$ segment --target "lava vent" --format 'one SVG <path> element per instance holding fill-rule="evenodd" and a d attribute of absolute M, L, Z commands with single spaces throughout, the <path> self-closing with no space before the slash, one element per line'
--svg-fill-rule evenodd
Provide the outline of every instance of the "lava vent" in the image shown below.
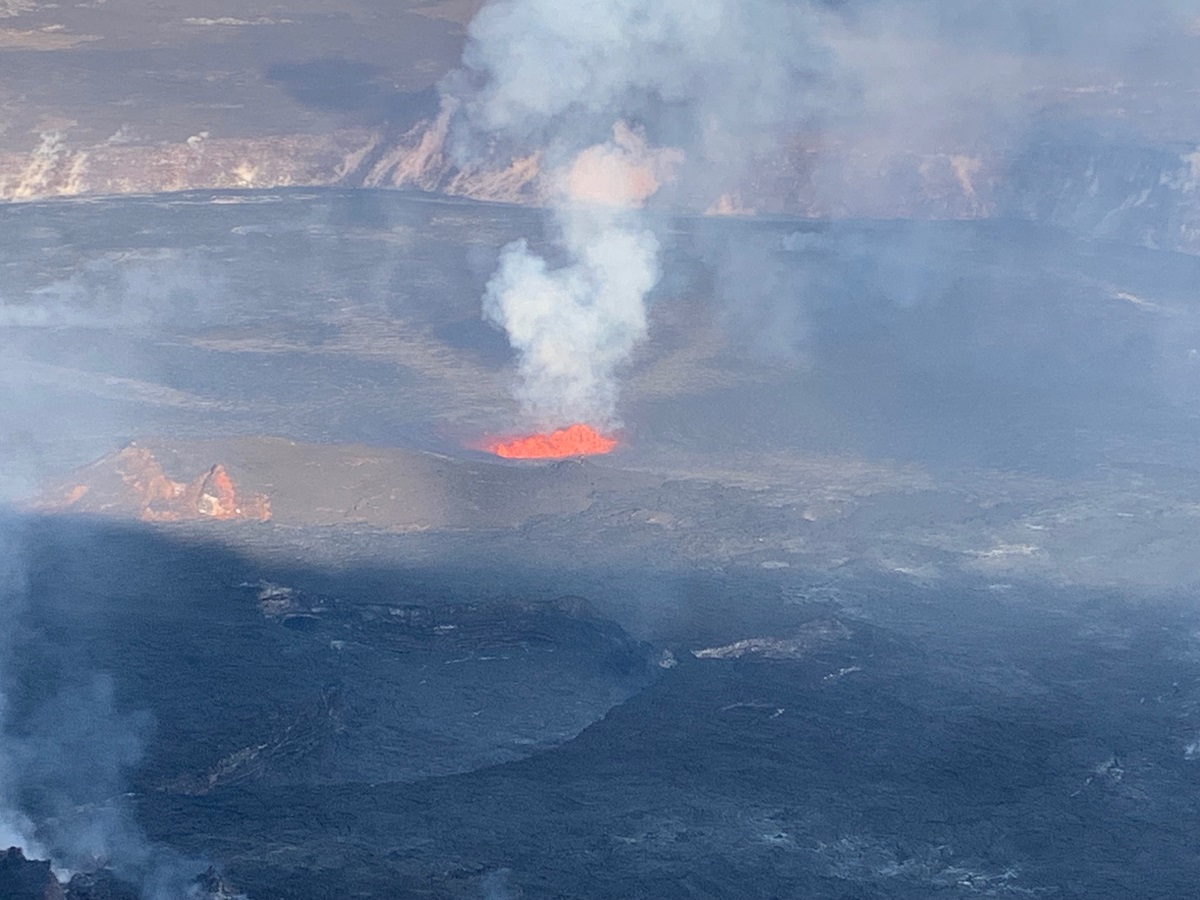
<path fill-rule="evenodd" d="M 548 433 L 537 433 L 492 445 L 488 448 L 499 457 L 515 459 L 555 459 L 579 456 L 605 454 L 610 452 L 619 444 L 616 439 L 604 436 L 588 425 L 574 424 Z"/>

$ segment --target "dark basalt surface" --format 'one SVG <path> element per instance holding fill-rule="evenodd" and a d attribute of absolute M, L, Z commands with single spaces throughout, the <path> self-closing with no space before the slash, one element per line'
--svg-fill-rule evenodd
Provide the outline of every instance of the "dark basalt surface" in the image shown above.
<path fill-rule="evenodd" d="M 20 848 L 10 848 L 6 850 L 0 850 L 0 895 L 10 900 L 61 900 L 63 893 L 62 887 L 52 872 L 49 861 L 26 859 Z"/>
<path fill-rule="evenodd" d="M 332 573 L 282 568 L 209 544 L 197 530 L 161 531 L 59 519 L 26 523 L 31 578 L 13 706 L 15 731 L 32 730 L 47 687 L 69 692 L 78 670 L 110 674 L 114 718 L 152 714 L 130 801 L 154 842 L 218 864 L 231 884 L 253 897 L 301 898 L 522 896 L 527 897 L 805 897 L 1052 896 L 1185 897 L 1200 861 L 1190 826 L 1199 811 L 1186 722 L 1198 695 L 1192 636 L 1200 624 L 1192 609 L 1133 610 L 1098 596 L 1086 605 L 1068 593 L 997 597 L 979 584 L 937 593 L 867 576 L 842 580 L 879 621 L 873 624 L 817 601 L 784 601 L 770 576 L 746 572 L 713 579 L 655 626 L 655 648 L 633 639 L 605 613 L 637 580 L 628 572 L 591 573 L 600 601 L 520 599 L 531 575 L 494 571 L 490 582 L 460 571 L 441 579 L 397 565 L 369 573 L 339 572 L 337 597 L 318 589 Z M 577 580 L 581 572 L 541 572 L 543 584 Z M 722 592 L 724 617 L 703 614 Z"/>
<path fill-rule="evenodd" d="M 338 596 L 325 596 L 263 580 L 264 572 L 249 561 L 210 546 L 194 548 L 141 529 L 46 521 L 31 526 L 29 640 L 18 650 L 25 690 L 11 696 L 16 716 L 47 701 L 75 669 L 118 673 L 117 698 L 152 714 L 154 738 L 143 769 L 144 785 L 153 790 L 201 795 L 238 782 L 293 784 L 407 780 L 462 771 L 517 758 L 569 738 L 648 682 L 654 669 L 649 650 L 576 597 L 539 601 L 430 594 L 398 572 L 390 588 L 363 588 L 348 575 Z"/>
<path fill-rule="evenodd" d="M 54 873 L 48 860 L 27 859 L 22 850 L 16 847 L 0 851 L 0 896 L 7 900 L 138 900 L 144 895 L 137 885 L 106 868 L 101 868 L 73 874 L 63 883 Z M 235 900 L 242 896 L 218 873 L 212 868 L 187 882 L 177 893 L 191 900 Z"/>

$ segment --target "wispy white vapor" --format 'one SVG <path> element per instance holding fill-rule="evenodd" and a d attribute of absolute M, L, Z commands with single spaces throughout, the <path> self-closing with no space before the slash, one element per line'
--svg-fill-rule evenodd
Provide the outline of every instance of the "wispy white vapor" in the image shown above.
<path fill-rule="evenodd" d="M 43 854 L 43 847 L 33 839 L 34 826 L 19 808 L 15 795 L 17 787 L 15 775 L 17 764 L 13 751 L 5 737 L 8 701 L 4 688 L 15 631 L 15 625 L 24 604 L 26 583 L 22 548 L 14 527 L 6 518 L 0 517 L 0 617 L 6 624 L 0 631 L 0 847 L 22 847 L 32 854 Z"/>
<path fill-rule="evenodd" d="M 637 133 L 618 123 L 611 141 L 586 149 L 559 173 L 556 223 L 560 244 L 569 261 L 556 269 L 530 250 L 524 239 L 507 246 L 502 253 L 499 268 L 487 287 L 483 316 L 504 328 L 519 357 L 516 396 L 537 425 L 548 427 L 577 421 L 601 426 L 613 424 L 617 397 L 616 373 L 646 333 L 645 297 L 658 281 L 658 239 L 640 223 L 636 211 L 681 158 L 675 150 L 651 150 Z"/>
<path fill-rule="evenodd" d="M 809 39 L 823 13 L 809 4 L 777 0 L 601 0 L 591 3 L 563 3 L 558 0 L 498 0 L 485 6 L 471 24 L 463 64 L 483 84 L 466 100 L 466 111 L 476 129 L 517 139 L 533 137 L 544 143 L 579 139 L 584 130 L 602 128 L 621 118 L 652 119 L 668 104 L 686 106 L 679 133 L 661 138 L 694 146 L 717 131 L 741 133 L 799 121 L 814 108 L 813 74 L 821 67 L 821 55 Z"/>
<path fill-rule="evenodd" d="M 18 727 L 9 703 L 28 691 L 23 682 L 29 677 L 18 663 L 19 641 L 32 639 L 22 631 L 26 615 L 37 606 L 37 593 L 30 574 L 31 536 L 27 523 L 0 506 L 0 646 L 0 845 L 20 847 L 28 858 L 51 859 L 59 877 L 104 866 L 131 885 L 137 885 L 144 900 L 174 900 L 195 895 L 191 886 L 206 864 L 184 858 L 168 848 L 151 843 L 138 824 L 126 792 L 128 774 L 140 760 L 150 724 L 148 715 L 122 711 L 115 700 L 115 680 L 107 675 L 69 671 L 59 692 L 31 706 L 26 699 Z"/>
<path fill-rule="evenodd" d="M 617 213 L 599 214 L 574 211 L 564 214 L 563 244 L 573 262 L 554 270 L 521 240 L 504 248 L 498 269 L 488 286 L 484 308 L 485 317 L 505 328 L 512 346 L 520 353 L 517 399 L 540 426 L 548 427 L 573 422 L 611 425 L 617 398 L 615 373 L 647 331 L 644 298 L 658 280 L 658 239 Z"/>

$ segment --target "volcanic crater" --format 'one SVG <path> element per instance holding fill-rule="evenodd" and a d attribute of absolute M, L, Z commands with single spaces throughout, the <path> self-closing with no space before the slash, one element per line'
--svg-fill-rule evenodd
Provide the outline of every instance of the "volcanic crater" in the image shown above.
<path fill-rule="evenodd" d="M 668 264 L 700 265 L 712 248 L 759 239 L 772 265 L 831 291 L 809 323 L 770 322 L 816 361 L 755 357 L 754 309 L 725 310 L 703 285 L 676 283 L 651 308 L 651 339 L 625 375 L 620 443 L 611 453 L 522 461 L 500 458 L 479 441 L 517 429 L 523 415 L 509 394 L 511 361 L 482 336 L 479 234 L 497 247 L 538 226 L 528 211 L 422 197 L 276 192 L 29 205 L 0 211 L 19 237 L 0 248 L 14 294 L 0 357 L 10 485 L 26 499 L 3 513 L 4 558 L 20 563 L 20 589 L 5 594 L 5 731 L 23 810 L 65 835 L 118 820 L 150 859 L 168 852 L 218 879 L 205 890 L 287 900 L 363 897 L 951 897 L 1030 895 L 1188 896 L 1199 864 L 1195 842 L 1196 610 L 1169 591 L 1196 578 L 1194 431 L 1128 352 L 1147 347 L 1156 312 L 1096 291 L 1111 282 L 1186 321 L 1193 260 L 1090 245 L 1052 229 L 1008 223 L 873 224 L 680 220 Z M 89 885 L 140 876 L 116 853 L 71 861 L 86 878 L 58 889 L 108 899 Z M 1009 354 L 1043 333 L 984 305 L 956 306 L 959 294 L 1018 306 L 1022 323 L 1081 323 L 1008 367 Z M 1126 393 L 1102 404 L 1071 361 L 1099 356 Z M 45 868 L 9 854 L 0 863 L 45 895 L 55 896 Z M 134 316 L 127 298 L 165 272 L 221 272 L 144 294 Z M 895 244 L 945 247 L 937 266 L 895 254 Z M 893 305 L 893 285 L 927 285 L 926 305 Z M 122 353 L 96 355 L 98 334 Z"/>

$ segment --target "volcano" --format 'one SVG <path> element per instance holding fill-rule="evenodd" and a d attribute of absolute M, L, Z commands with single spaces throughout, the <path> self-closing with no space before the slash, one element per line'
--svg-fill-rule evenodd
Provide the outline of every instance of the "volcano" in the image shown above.
<path fill-rule="evenodd" d="M 604 436 L 586 424 L 575 424 L 549 433 L 537 433 L 491 446 L 490 450 L 500 457 L 518 459 L 554 459 L 576 456 L 605 454 L 611 452 L 618 444 L 618 440 Z"/>

